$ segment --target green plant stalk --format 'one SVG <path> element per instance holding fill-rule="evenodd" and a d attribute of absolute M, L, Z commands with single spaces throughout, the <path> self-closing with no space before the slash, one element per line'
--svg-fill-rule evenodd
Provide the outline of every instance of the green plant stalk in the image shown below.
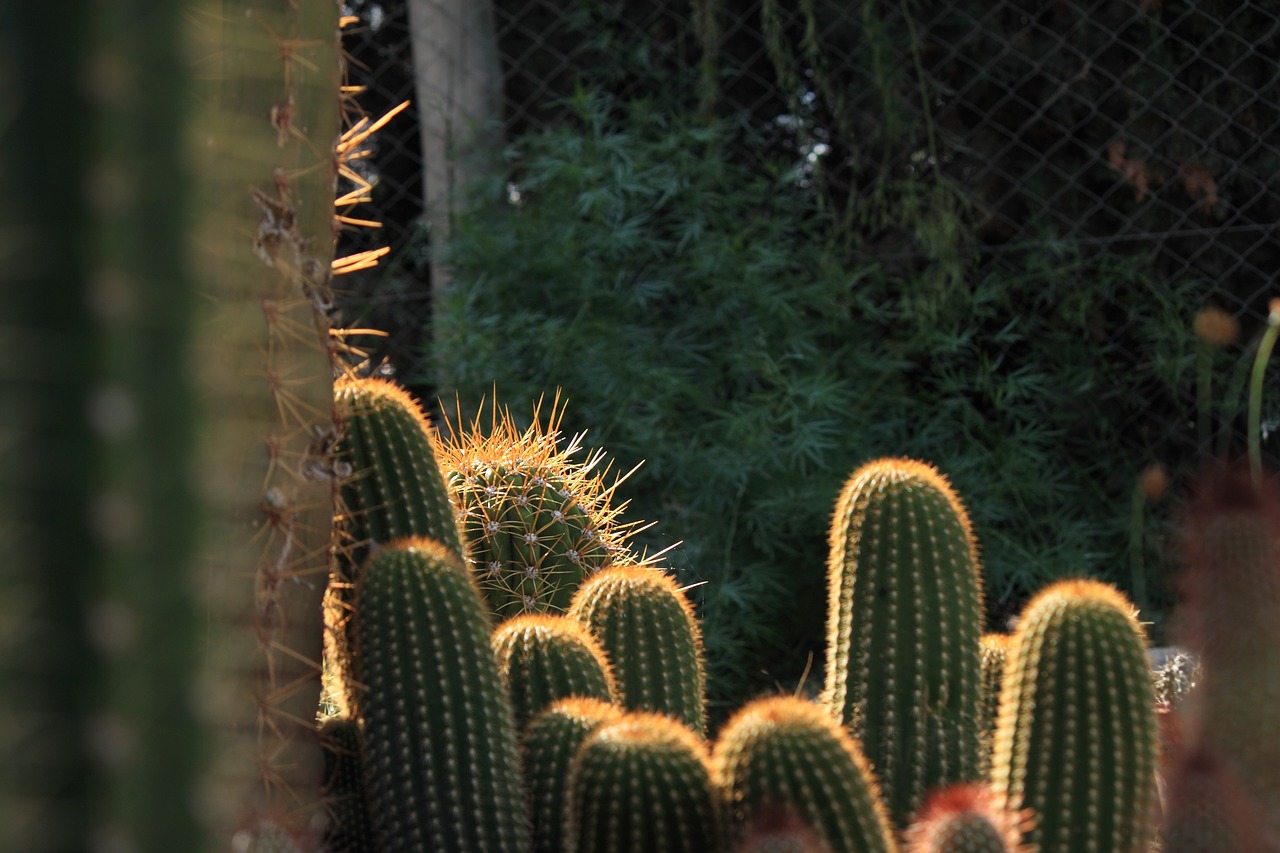
<path fill-rule="evenodd" d="M 483 853 L 515 853 L 529 848 L 513 714 L 490 644 L 490 626 L 480 593 L 460 558 L 449 548 L 431 540 L 410 539 L 378 548 L 356 577 L 354 627 L 356 674 L 367 690 L 359 702 L 364 723 L 364 762 L 367 793 L 378 846 L 385 853 L 431 850 Z"/>
<path fill-rule="evenodd" d="M 586 625 L 599 642 L 613 666 L 621 705 L 630 710 L 664 713 L 702 734 L 706 726 L 705 677 L 699 628 L 691 606 L 674 579 L 656 568 L 637 565 L 620 565 L 604 569 L 587 580 L 574 596 L 568 615 Z"/>
<path fill-rule="evenodd" d="M 982 618 L 980 582 L 975 542 L 965 510 L 946 480 L 931 466 L 910 460 L 882 458 L 859 468 L 848 480 L 837 505 L 830 535 L 827 664 L 823 704 L 852 730 L 876 770 L 892 819 L 901 828 L 921 804 L 925 791 L 951 783 L 974 780 L 979 777 L 981 679 L 979 645 Z"/>
<path fill-rule="evenodd" d="M 194 473 L 204 509 L 199 562 L 192 583 L 205 613 L 198 623 L 205 652 L 197 700 L 211 761 L 208 782 L 198 798 L 207 833 L 220 850 L 237 831 L 253 838 L 255 825 L 274 826 L 303 845 L 314 839 L 324 814 L 319 787 L 322 759 L 313 728 L 319 698 L 322 629 L 320 606 L 326 580 L 336 479 L 330 452 L 334 434 L 332 379 L 334 368 L 329 331 L 334 204 L 341 76 L 337 8 L 328 0 L 252 1 L 202 0 L 187 11 L 187 42 L 197 58 L 200 106 L 190 131 L 187 149 L 200 177 L 196 233 L 199 304 L 190 366 L 200 392 L 202 424 Z"/>
<path fill-rule="evenodd" d="M 721 849 L 719 792 L 713 787 L 705 746 L 698 736 L 678 722 L 662 714 L 633 712 L 593 730 L 584 740 L 573 761 L 568 784 L 568 806 L 565 828 L 565 850 L 569 853 L 713 853 Z"/>
<path fill-rule="evenodd" d="M 1280 311 L 1273 308 L 1268 315 L 1268 324 L 1257 350 L 1251 372 L 1248 409 L 1248 450 L 1252 473 L 1255 483 L 1260 483 L 1262 475 L 1261 443 L 1261 411 L 1263 384 L 1267 365 L 1278 335 L 1280 335 Z"/>
<path fill-rule="evenodd" d="M 1023 611 L 1009 654 L 995 738 L 992 783 L 998 799 L 1011 811 L 1032 810 L 1036 817 L 1026 842 L 1038 845 L 1041 853 L 1107 850 L 1116 853 L 1145 853 L 1152 837 L 1157 748 L 1154 689 L 1144 635 L 1130 603 L 1116 589 L 1096 581 L 1069 580 L 1046 587 Z"/>
<path fill-rule="evenodd" d="M 897 849 L 891 824 L 869 763 L 853 740 L 823 707 L 802 699 L 786 696 L 753 701 L 738 711 L 725 726 L 717 740 L 712 760 L 714 779 L 729 801 L 731 833 L 735 841 L 742 840 L 764 809 L 780 807 L 788 810 L 802 823 L 811 828 L 831 853 L 890 853 Z"/>

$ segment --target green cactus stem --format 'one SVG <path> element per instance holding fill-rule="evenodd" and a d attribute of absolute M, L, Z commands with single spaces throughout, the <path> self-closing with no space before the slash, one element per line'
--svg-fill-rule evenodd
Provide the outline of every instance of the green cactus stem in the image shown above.
<path fill-rule="evenodd" d="M 984 779 L 989 776 L 995 726 L 997 718 L 1003 675 L 1007 660 L 1010 635 L 998 633 L 983 634 L 980 640 L 980 656 L 982 687 L 981 694 L 982 698 L 980 774 Z"/>
<path fill-rule="evenodd" d="M 981 784 L 962 784 L 940 789 L 930 794 L 924 807 L 908 829 L 904 839 L 904 853 L 1032 853 L 1031 849 L 1021 843 L 1022 834 L 1030 825 L 1032 815 L 1009 813 L 999 806 L 990 788 Z"/>
<path fill-rule="evenodd" d="M 536 407 L 532 426 L 521 432 L 508 411 L 493 409 L 488 429 L 482 429 L 479 414 L 467 430 L 450 424 L 450 433 L 442 451 L 441 464 L 456 502 L 471 550 L 468 558 L 494 613 L 499 619 L 525 612 L 564 612 L 582 580 L 605 566 L 631 559 L 626 541 L 636 527 L 617 520 L 625 505 L 612 505 L 612 494 L 625 476 L 607 483 L 608 469 L 599 450 L 578 461 L 581 435 L 562 445 L 558 425 L 563 412 L 558 400 L 553 403 L 548 425 L 542 426 Z"/>
<path fill-rule="evenodd" d="M 662 712 L 701 733 L 706 726 L 705 677 L 699 628 L 688 598 L 672 577 L 655 568 L 642 565 L 618 565 L 600 571 L 585 582 L 574 597 L 568 615 L 586 625 L 601 644 L 613 665 L 621 702 L 629 710 Z"/>
<path fill-rule="evenodd" d="M 479 590 L 454 550 L 431 540 L 411 538 L 376 549 L 356 577 L 354 614 L 355 672 L 367 689 L 359 701 L 364 727 L 364 762 L 366 786 L 378 849 L 388 853 L 429 850 L 483 853 L 515 853 L 529 846 L 513 716 L 489 642 L 490 628 Z"/>
<path fill-rule="evenodd" d="M 843 727 L 820 705 L 796 697 L 782 696 L 756 700 L 743 707 L 727 722 L 716 741 L 712 760 L 715 782 L 728 796 L 732 834 L 740 841 L 761 812 L 780 807 L 792 811 L 798 820 L 812 828 L 832 853 L 890 853 L 898 848 L 869 763 Z"/>
<path fill-rule="evenodd" d="M 333 715 L 320 723 L 319 736 L 325 759 L 322 788 L 329 820 L 325 836 L 326 850 L 330 853 L 373 853 L 373 835 L 367 799 L 365 794 L 362 755 L 362 735 L 358 719 Z"/>
<path fill-rule="evenodd" d="M 1157 754 L 1155 701 L 1145 636 L 1130 602 L 1112 586 L 1089 580 L 1068 580 L 1051 585 L 1036 596 L 1023 611 L 1009 653 L 995 739 L 992 786 L 1007 808 L 1033 811 L 1036 823 L 1026 839 L 1044 853 L 1069 853 L 1104 850 L 1113 853 L 1145 853 L 1152 836 Z"/>
<path fill-rule="evenodd" d="M 573 759 L 585 738 L 599 726 L 620 720 L 624 712 L 616 705 L 593 698 L 571 697 L 553 702 L 531 720 L 524 730 L 522 741 L 524 766 L 530 770 L 524 775 L 532 822 L 535 853 L 562 853 L 564 846 L 565 821 L 567 813 L 567 783 Z"/>
<path fill-rule="evenodd" d="M 513 617 L 499 625 L 493 634 L 492 643 L 500 673 L 511 697 L 518 732 L 535 715 L 555 700 L 574 696 L 594 698 L 608 702 L 613 700 L 616 689 L 608 657 L 591 633 L 578 622 L 563 615 L 533 613 Z"/>
<path fill-rule="evenodd" d="M 577 752 L 570 771 L 565 836 L 567 853 L 715 853 L 720 850 L 720 822 L 719 795 L 712 784 L 706 748 L 699 736 L 671 718 L 660 714 L 631 712 L 615 722 L 599 726 L 586 737 Z"/>
<path fill-rule="evenodd" d="M 930 465 L 912 460 L 880 458 L 854 471 L 841 493 L 831 525 L 828 573 L 829 598 L 826 681 L 822 702 L 853 731 L 876 770 L 890 814 L 900 828 L 919 807 L 927 789 L 979 778 L 981 695 L 979 644 L 982 623 L 981 584 L 975 540 L 965 508 L 947 480 Z"/>

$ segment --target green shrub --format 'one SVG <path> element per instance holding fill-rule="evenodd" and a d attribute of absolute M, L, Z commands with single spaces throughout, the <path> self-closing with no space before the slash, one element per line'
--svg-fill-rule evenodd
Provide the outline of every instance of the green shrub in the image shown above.
<path fill-rule="evenodd" d="M 574 100 L 575 122 L 516 141 L 506 166 L 476 188 L 468 212 L 457 222 L 451 257 L 457 279 L 440 294 L 430 376 L 416 378 L 457 397 L 466 415 L 490 392 L 518 410 L 559 387 L 568 399 L 564 430 L 590 429 L 589 443 L 603 447 L 624 471 L 642 459 L 646 464 L 619 489 L 633 517 L 659 522 L 636 541 L 652 550 L 683 540 L 669 560 L 684 582 L 698 582 L 715 719 L 737 697 L 777 682 L 794 684 L 809 652 L 820 649 L 825 606 L 822 584 L 826 528 L 843 476 L 863 461 L 887 454 L 925 457 L 947 474 L 971 507 L 995 614 L 1007 614 L 1049 579 L 1082 572 L 1128 584 L 1129 503 L 1138 472 L 1191 434 L 1196 350 L 1189 327 L 1202 287 L 1154 282 L 1134 261 L 1099 263 L 1055 247 L 1028 254 L 1020 272 L 967 260 L 967 286 L 921 286 L 890 259 L 854 264 L 833 244 L 802 172 L 736 165 L 728 135 L 717 127 L 687 122 L 642 101 L 625 104 L 583 94 Z M 1140 427 L 1152 458 L 1134 458 L 1120 449 L 1119 432 Z M 1121 368 L 1120 351 L 1143 353 L 1145 369 Z"/>

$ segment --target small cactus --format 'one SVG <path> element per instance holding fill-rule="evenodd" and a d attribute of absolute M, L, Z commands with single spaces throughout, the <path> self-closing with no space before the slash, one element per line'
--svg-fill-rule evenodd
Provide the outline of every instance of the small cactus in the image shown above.
<path fill-rule="evenodd" d="M 586 625 L 599 641 L 612 662 L 622 705 L 630 710 L 661 712 L 701 733 L 706 726 L 705 677 L 699 628 L 690 603 L 673 578 L 658 569 L 642 565 L 618 565 L 597 573 L 582 585 L 572 602 L 569 615 Z"/>
<path fill-rule="evenodd" d="M 822 699 L 834 715 L 850 726 L 877 772 L 891 816 L 900 828 L 920 805 L 927 789 L 979 777 L 981 693 L 979 642 L 982 621 L 981 588 L 976 543 L 965 508 L 947 480 L 932 466 L 909 459 L 880 459 L 860 467 L 847 481 L 836 507 L 831 528 L 828 573 L 829 600 L 826 681 Z"/>
<path fill-rule="evenodd" d="M 568 808 L 565 831 L 566 853 L 715 853 L 721 849 L 719 795 L 713 787 L 706 748 L 699 736 L 673 719 L 656 713 L 628 713 L 615 722 L 602 725 L 588 735 L 575 755 L 568 783 Z"/>
<path fill-rule="evenodd" d="M 574 459 L 580 450 L 579 435 L 562 447 L 557 425 L 564 410 L 553 403 L 549 424 L 542 427 L 535 409 L 534 424 L 525 431 L 518 430 L 509 412 L 494 410 L 488 433 L 482 432 L 478 415 L 469 430 L 452 428 L 441 450 L 441 463 L 471 550 L 468 559 L 493 613 L 500 619 L 526 612 L 564 612 L 583 578 L 629 554 L 625 543 L 633 528 L 617 520 L 625 505 L 613 506 L 610 499 L 620 479 L 606 486 L 602 452 L 596 451 L 580 462 Z"/>
<path fill-rule="evenodd" d="M 431 850 L 482 853 L 512 853 L 528 849 L 528 839 L 513 714 L 492 653 L 488 618 L 472 578 L 453 550 L 431 540 L 411 539 L 379 548 L 356 576 L 354 628 L 356 676 L 368 687 L 360 702 L 364 728 L 364 765 L 367 791 L 378 847 L 385 853 Z"/>
<path fill-rule="evenodd" d="M 930 794 L 925 805 L 906 833 L 904 853 L 1031 853 L 1021 842 L 1022 832 L 1031 819 L 1031 815 L 1010 813 L 999 807 L 993 794 L 987 786 L 978 784 L 962 784 L 938 790 Z"/>
<path fill-rule="evenodd" d="M 491 640 L 503 681 L 511 696 L 518 732 L 535 715 L 557 699 L 575 696 L 612 701 L 616 689 L 608 657 L 590 632 L 576 621 L 565 616 L 539 613 L 516 616 L 504 622 L 495 630 Z"/>
<path fill-rule="evenodd" d="M 1010 635 L 999 633 L 987 633 L 980 638 L 980 655 L 982 686 L 981 746 L 980 769 L 983 779 L 989 775 L 994 733 L 998 711 L 1000 694 L 1004 670 L 1007 660 Z"/>
<path fill-rule="evenodd" d="M 525 728 L 522 740 L 525 767 L 537 769 L 526 774 L 525 780 L 532 822 L 535 853 L 562 853 L 567 811 L 567 782 L 573 759 L 585 738 L 599 726 L 620 720 L 624 712 L 615 705 L 593 698 L 572 697 L 554 702 L 533 718 Z"/>
<path fill-rule="evenodd" d="M 1116 588 L 1090 579 L 1057 582 L 1039 593 L 1024 609 L 1009 653 L 995 739 L 992 785 L 1007 809 L 1034 811 L 1035 824 L 1027 839 L 1045 853 L 1106 850 L 1110 853 L 1146 853 L 1150 841 L 1152 812 L 1156 795 L 1156 734 L 1155 703 L 1145 637 L 1131 604 Z"/>
<path fill-rule="evenodd" d="M 744 838 L 760 813 L 779 808 L 790 810 L 801 823 L 810 826 L 831 853 L 889 853 L 896 850 L 892 829 L 880 799 L 873 773 L 862 753 L 843 728 L 821 706 L 799 698 L 784 696 L 757 700 L 740 709 L 726 724 L 716 743 L 713 755 L 714 778 L 729 799 L 734 836 Z"/>

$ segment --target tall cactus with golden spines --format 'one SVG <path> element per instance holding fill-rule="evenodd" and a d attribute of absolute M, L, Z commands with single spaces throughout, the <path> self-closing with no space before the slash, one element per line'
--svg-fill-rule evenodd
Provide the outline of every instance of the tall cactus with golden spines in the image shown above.
<path fill-rule="evenodd" d="M 478 589 L 460 558 L 449 548 L 431 540 L 411 539 L 385 545 L 374 552 L 356 576 L 354 633 L 355 673 L 366 689 L 359 704 L 364 725 L 364 773 L 377 848 L 387 853 L 435 850 L 457 853 L 513 853 L 528 850 L 529 840 L 512 708 L 503 687 L 489 641 L 490 625 Z"/>
<path fill-rule="evenodd" d="M 492 643 L 501 676 L 511 697 L 518 732 L 535 715 L 556 700 L 576 696 L 609 702 L 613 700 L 616 688 L 608 657 L 590 632 L 577 621 L 562 615 L 534 613 L 516 616 L 500 624 L 493 633 Z"/>
<path fill-rule="evenodd" d="M 717 739 L 712 758 L 714 777 L 728 798 L 733 836 L 740 840 L 762 810 L 779 807 L 790 810 L 818 836 L 830 853 L 892 853 L 897 850 L 893 829 L 880 797 L 872 769 L 857 745 L 835 719 L 819 705 L 796 697 L 783 696 L 757 700 L 740 709 L 727 723 Z"/>
<path fill-rule="evenodd" d="M 568 804 L 565 828 L 565 853 L 716 853 L 721 850 L 720 797 L 712 783 L 705 743 L 692 731 L 664 714 L 631 712 L 616 721 L 599 726 L 587 736 L 574 757 L 567 786 Z"/>
<path fill-rule="evenodd" d="M 976 541 L 964 506 L 946 479 L 933 466 L 907 459 L 879 459 L 858 468 L 844 486 L 832 520 L 828 574 L 829 598 L 826 679 L 822 702 L 855 733 L 876 770 L 890 813 L 900 827 L 920 805 L 927 789 L 979 777 L 981 690 L 979 643 L 982 619 L 981 588 Z"/>
<path fill-rule="evenodd" d="M 630 559 L 626 540 L 635 527 L 618 522 L 618 514 L 626 507 L 611 504 L 614 490 L 623 477 L 607 484 L 603 452 L 596 451 L 581 462 L 575 458 L 581 450 L 579 435 L 562 445 L 558 425 L 564 409 L 555 402 L 545 427 L 539 420 L 539 407 L 535 407 L 532 426 L 522 431 L 516 425 L 509 411 L 493 409 L 488 430 L 481 431 L 479 414 L 468 429 L 450 427 L 450 433 L 442 448 L 441 461 L 470 547 L 468 558 L 493 613 L 500 619 L 526 612 L 564 612 L 582 580 L 605 566 Z"/>
<path fill-rule="evenodd" d="M 1059 581 L 1039 593 L 1024 609 L 1010 649 L 996 732 L 992 774 L 992 786 L 1007 808 L 1032 810 L 1036 820 L 1027 840 L 1045 853 L 1106 850 L 1112 853 L 1145 853 L 1152 836 L 1152 811 L 1155 801 L 1157 747 L 1154 691 L 1144 634 L 1130 602 L 1112 586 L 1089 580 Z"/>
<path fill-rule="evenodd" d="M 533 832 L 533 850 L 537 853 L 561 853 L 564 849 L 565 820 L 568 812 L 567 785 L 573 759 L 585 738 L 598 727 L 621 719 L 624 712 L 616 705 L 593 698 L 569 697 L 552 703 L 532 719 L 524 730 L 522 740 L 526 787 Z"/>
<path fill-rule="evenodd" d="M 664 713 L 701 733 L 706 727 L 705 675 L 699 626 L 687 597 L 672 577 L 653 567 L 632 564 L 614 566 L 599 572 L 584 582 L 573 599 L 568 614 L 588 627 L 612 662 L 621 704 L 631 710 Z"/>
<path fill-rule="evenodd" d="M 1280 717 L 1274 712 L 1280 700 L 1280 534 L 1280 488 L 1274 479 L 1255 480 L 1243 464 L 1224 467 L 1205 476 L 1187 513 L 1187 564 L 1181 579 L 1182 599 L 1179 614 L 1188 648 L 1199 657 L 1200 675 L 1184 702 L 1183 736 L 1190 748 L 1200 748 L 1221 760 L 1257 804 L 1271 836 L 1280 841 Z"/>

